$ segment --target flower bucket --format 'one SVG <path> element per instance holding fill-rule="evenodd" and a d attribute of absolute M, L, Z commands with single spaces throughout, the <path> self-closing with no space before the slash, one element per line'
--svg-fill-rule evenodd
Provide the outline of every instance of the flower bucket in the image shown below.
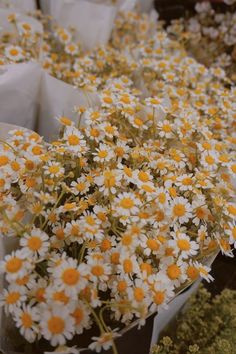
<path fill-rule="evenodd" d="M 40 90 L 41 69 L 37 63 L 24 63 L 22 64 L 12 64 L 4 66 L 2 71 L 0 74 L 0 104 L 1 108 L 0 115 L 0 122 L 3 122 L 11 124 L 16 124 L 23 127 L 31 129 L 35 129 L 36 125 L 38 107 L 39 101 L 38 103 L 39 88 Z"/>
<path fill-rule="evenodd" d="M 118 6 L 109 4 L 97 3 L 93 1 L 79 0 L 41 0 L 41 6 L 43 11 L 50 14 L 62 27 L 71 27 L 75 28 L 75 36 L 78 41 L 80 41 L 84 49 L 90 50 L 99 45 L 105 45 L 109 41 L 117 11 L 118 11 Z"/>
<path fill-rule="evenodd" d="M 24 13 L 36 10 L 36 1 L 34 0 L 2 0 L 0 4 L 0 7 L 3 8 L 9 8 L 16 9 L 21 12 Z"/>

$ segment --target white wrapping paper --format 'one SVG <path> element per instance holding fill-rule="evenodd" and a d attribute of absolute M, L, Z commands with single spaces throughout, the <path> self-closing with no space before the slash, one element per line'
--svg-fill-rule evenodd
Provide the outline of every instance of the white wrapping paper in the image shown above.
<path fill-rule="evenodd" d="M 17 22 L 25 22 L 29 23 L 32 27 L 33 32 L 37 32 L 38 33 L 43 34 L 43 27 L 41 23 L 32 17 L 19 13 L 19 9 L 14 8 L 10 9 L 1 8 L 1 5 L 0 8 L 0 37 L 2 33 L 7 31 L 11 32 L 15 32 L 16 30 L 15 25 L 11 24 L 8 20 L 8 16 L 13 13 L 16 13 L 17 18 Z M 1 4 L 1 0 L 0 0 L 0 4 Z"/>
<path fill-rule="evenodd" d="M 90 50 L 99 45 L 106 45 L 111 35 L 111 34 L 119 5 L 111 5 L 109 4 L 85 0 L 41 0 L 41 6 L 43 10 L 53 16 L 53 17 L 61 26 L 66 27 L 71 26 L 75 28 L 75 36 L 78 41 L 80 41 L 85 50 Z"/>
<path fill-rule="evenodd" d="M 42 77 L 40 93 L 40 104 L 39 117 L 37 129 L 37 132 L 41 135 L 47 140 L 55 138 L 59 130 L 59 124 L 55 117 L 62 116 L 68 116 L 71 120 L 77 121 L 77 114 L 72 112 L 75 106 L 83 106 L 85 107 L 96 106 L 98 102 L 97 95 L 89 93 L 85 91 L 76 89 L 71 85 L 57 79 L 44 72 Z"/>
<path fill-rule="evenodd" d="M 36 9 L 36 0 L 1 0 L 0 3 L 0 8 L 7 8 L 7 7 L 15 9 L 24 13 L 28 12 L 33 11 Z"/>
<path fill-rule="evenodd" d="M 42 70 L 38 64 L 34 63 L 24 63 L 22 64 L 15 64 L 4 66 L 3 73 L 0 73 L 0 122 L 12 124 L 31 129 L 35 129 L 38 113 L 38 107 L 39 103 L 38 100 L 41 80 Z"/>

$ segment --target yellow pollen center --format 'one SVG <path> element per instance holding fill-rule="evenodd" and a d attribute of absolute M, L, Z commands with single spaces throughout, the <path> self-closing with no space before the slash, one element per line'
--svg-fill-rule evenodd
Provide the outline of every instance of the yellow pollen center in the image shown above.
<path fill-rule="evenodd" d="M 93 266 L 91 270 L 92 274 L 97 277 L 99 277 L 103 275 L 104 273 L 104 268 L 102 266 L 98 265 L 94 266 Z"/>
<path fill-rule="evenodd" d="M 181 216 L 185 215 L 186 210 L 184 205 L 182 204 L 176 204 L 173 209 L 173 212 L 176 217 L 183 217 Z"/>
<path fill-rule="evenodd" d="M 78 282 L 80 277 L 79 273 L 76 269 L 72 268 L 69 268 L 64 271 L 62 275 L 62 279 L 64 283 L 70 286 L 76 285 Z"/>
<path fill-rule="evenodd" d="M 54 335 L 63 333 L 65 327 L 65 323 L 63 319 L 62 318 L 57 316 L 54 316 L 49 319 L 47 325 L 48 323 L 48 328 L 51 333 L 54 334 Z"/>
<path fill-rule="evenodd" d="M 134 205 L 134 203 L 132 199 L 128 198 L 125 198 L 120 201 L 120 206 L 125 209 L 131 209 Z"/>
<path fill-rule="evenodd" d="M 12 292 L 8 294 L 6 298 L 6 303 L 9 305 L 14 304 L 19 300 L 20 296 L 19 292 Z"/>
<path fill-rule="evenodd" d="M 30 328 L 31 327 L 33 323 L 31 315 L 27 313 L 23 313 L 21 317 L 21 319 L 23 327 L 28 328 Z"/>
<path fill-rule="evenodd" d="M 184 239 L 181 239 L 177 241 L 177 244 L 180 250 L 185 251 L 191 250 L 190 249 L 190 245 L 189 241 Z"/>
<path fill-rule="evenodd" d="M 37 236 L 32 236 L 28 241 L 28 247 L 31 248 L 29 249 L 33 251 L 37 251 L 41 248 L 42 244 L 42 240 Z"/>
<path fill-rule="evenodd" d="M 6 264 L 6 270 L 10 273 L 14 273 L 20 270 L 22 266 L 23 262 L 22 260 L 16 257 L 14 257 L 10 259 Z"/>
<path fill-rule="evenodd" d="M 73 135 L 68 136 L 68 140 L 69 144 L 73 146 L 78 145 L 79 145 L 80 141 L 79 137 L 75 135 L 71 134 Z"/>
<path fill-rule="evenodd" d="M 145 295 L 143 289 L 141 288 L 135 288 L 134 291 L 134 296 L 136 301 L 139 302 L 143 301 Z"/>
<path fill-rule="evenodd" d="M 168 266 L 167 270 L 167 274 L 170 279 L 173 280 L 177 279 L 179 277 L 181 273 L 180 269 L 177 265 L 173 264 L 169 266 Z"/>

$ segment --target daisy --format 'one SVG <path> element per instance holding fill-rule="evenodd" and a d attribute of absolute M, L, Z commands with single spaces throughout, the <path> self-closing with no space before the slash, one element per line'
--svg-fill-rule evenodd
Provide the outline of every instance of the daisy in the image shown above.
<path fill-rule="evenodd" d="M 149 306 L 150 302 L 150 296 L 149 287 L 147 283 L 143 282 L 143 280 L 137 278 L 132 285 L 132 286 L 127 289 L 127 292 L 128 298 L 134 307 L 138 306 L 142 303 L 143 304 L 144 303 Z"/>
<path fill-rule="evenodd" d="M 86 141 L 84 140 L 84 136 L 81 134 L 79 130 L 74 127 L 67 126 L 64 133 L 63 140 L 65 140 L 66 144 L 71 152 L 73 152 L 77 154 L 77 156 L 81 156 L 86 150 Z"/>
<path fill-rule="evenodd" d="M 213 150 L 205 152 L 201 155 L 201 164 L 206 168 L 211 171 L 215 170 L 217 168 L 218 158 L 217 154 L 214 150 L 212 151 Z"/>
<path fill-rule="evenodd" d="M 204 279 L 209 283 L 209 282 L 214 280 L 214 279 L 209 273 L 211 270 L 211 268 L 200 263 L 196 261 L 192 261 L 194 262 L 192 263 L 195 268 L 196 266 L 196 269 L 198 269 L 200 276 Z"/>
<path fill-rule="evenodd" d="M 158 125 L 159 133 L 160 137 L 169 139 L 170 137 L 171 139 L 173 132 L 172 134 L 173 128 L 169 121 L 168 120 L 164 120 L 163 122 L 158 123 Z"/>
<path fill-rule="evenodd" d="M 66 53 L 71 55 L 73 56 L 78 54 L 79 52 L 79 48 L 76 44 L 72 43 L 68 43 L 65 47 L 65 51 Z"/>
<path fill-rule="evenodd" d="M 6 274 L 6 278 L 9 282 L 12 281 L 16 280 L 16 279 L 24 276 L 27 274 L 28 270 L 30 270 L 31 266 L 29 262 L 25 260 L 25 254 L 20 250 L 18 250 L 13 252 L 9 255 L 5 256 L 4 261 L 0 261 L 0 271 L 1 273 L 5 272 Z"/>
<path fill-rule="evenodd" d="M 47 253 L 50 245 L 48 235 L 44 232 L 40 230 L 42 229 L 33 228 L 30 234 L 24 234 L 24 235 L 20 240 L 20 244 L 22 247 L 22 251 L 27 257 L 34 256 L 44 257 Z"/>
<path fill-rule="evenodd" d="M 105 263 L 105 264 L 99 260 L 96 259 L 92 257 L 90 257 L 89 256 L 87 264 L 89 265 L 90 272 L 89 270 L 89 279 L 94 282 L 104 282 L 108 281 L 109 277 L 110 272 L 111 274 L 111 269 L 110 265 Z"/>
<path fill-rule="evenodd" d="M 101 143 L 99 144 L 99 148 L 96 148 L 96 153 L 93 153 L 94 157 L 94 161 L 104 163 L 104 162 L 109 161 L 114 157 L 114 153 L 111 148 L 108 145 Z"/>
<path fill-rule="evenodd" d="M 75 321 L 75 330 L 76 334 L 80 334 L 84 332 L 84 329 L 88 329 L 91 327 L 91 323 L 90 312 L 88 308 L 89 307 L 86 307 L 82 301 L 78 301 L 74 307 L 74 308 L 71 314 Z"/>
<path fill-rule="evenodd" d="M 129 192 L 130 193 L 125 192 L 123 193 L 121 193 L 115 198 L 114 203 L 114 214 L 118 216 L 128 216 L 137 214 L 139 210 L 139 206 L 141 206 L 141 202 L 140 200 L 136 198 L 134 194 Z"/>
<path fill-rule="evenodd" d="M 194 256 L 198 253 L 199 246 L 198 245 L 195 241 L 191 241 L 189 236 L 185 235 L 187 234 L 179 233 L 178 235 L 178 232 L 175 238 L 174 236 L 174 240 L 170 240 L 168 245 L 174 249 L 174 252 L 177 256 L 179 253 L 179 257 L 185 259 Z"/>
<path fill-rule="evenodd" d="M 165 274 L 175 287 L 179 287 L 181 284 L 185 282 L 186 278 L 187 277 L 185 272 L 186 266 L 187 264 L 180 259 L 176 262 L 174 261 L 173 257 L 168 257 L 165 263 L 161 263 L 160 266 L 160 268 Z"/>
<path fill-rule="evenodd" d="M 124 253 L 120 254 L 120 257 L 117 268 L 117 272 L 124 275 L 124 277 L 128 276 L 128 277 L 133 275 L 134 274 L 139 274 L 140 270 L 139 265 L 137 261 L 137 257 L 135 255 L 131 255 L 127 252 L 123 252 Z"/>
<path fill-rule="evenodd" d="M 73 194 L 78 195 L 78 194 L 83 195 L 87 193 L 89 189 L 90 185 L 90 183 L 86 177 L 85 176 L 81 176 L 81 177 L 71 183 L 71 190 Z"/>
<path fill-rule="evenodd" d="M 38 322 L 40 318 L 40 313 L 37 307 L 32 307 L 28 305 L 23 304 L 22 308 L 18 308 L 14 313 L 14 318 L 16 325 L 16 327 L 20 328 L 20 331 L 21 335 L 25 337 L 28 342 L 33 343 L 35 340 L 39 332 L 38 326 Z"/>
<path fill-rule="evenodd" d="M 61 164 L 57 162 L 49 161 L 47 165 L 45 167 L 44 165 L 45 174 L 50 176 L 52 178 L 58 178 L 62 177 L 65 171 L 65 170 L 61 165 Z"/>
<path fill-rule="evenodd" d="M 156 197 L 155 202 L 157 202 L 158 206 L 163 209 L 166 208 L 170 200 L 170 196 L 168 192 L 168 190 L 163 187 L 158 187 L 160 188 L 156 188 L 155 193 Z"/>
<path fill-rule="evenodd" d="M 11 45 L 5 48 L 5 54 L 7 58 L 15 62 L 17 62 L 22 61 L 25 57 L 24 53 L 22 48 L 18 46 Z"/>
<path fill-rule="evenodd" d="M 177 180 L 175 184 L 178 186 L 181 191 L 192 191 L 193 189 L 194 183 L 193 174 L 185 174 L 177 178 Z"/>
<path fill-rule="evenodd" d="M 73 337 L 75 329 L 75 319 L 70 315 L 69 310 L 64 306 L 60 306 L 56 305 L 51 307 L 44 306 L 41 310 L 40 323 L 40 330 L 44 338 L 50 342 L 52 346 L 63 345 L 66 343 L 66 340 L 71 340 Z"/>
<path fill-rule="evenodd" d="M 68 296 L 72 296 L 76 298 L 78 291 L 79 291 L 83 290 L 86 286 L 87 282 L 86 278 L 87 272 L 87 268 L 82 264 L 78 265 L 78 264 L 77 260 L 71 258 L 67 258 L 67 260 L 63 260 L 59 266 L 54 270 L 53 275 L 55 279 L 55 281 L 58 286 L 60 290 L 65 290 L 65 291 Z"/>
<path fill-rule="evenodd" d="M 28 34 L 33 32 L 33 28 L 30 23 L 26 22 L 17 22 L 17 26 L 20 33 L 23 34 Z"/>
<path fill-rule="evenodd" d="M 104 195 L 115 194 L 117 190 L 117 188 L 121 186 L 121 182 L 120 182 L 122 177 L 121 172 L 118 170 L 104 170 L 100 176 L 96 177 L 95 178 L 95 182 L 99 187 L 99 191 L 104 193 Z"/>
<path fill-rule="evenodd" d="M 4 306 L 5 311 L 7 315 L 10 313 L 15 313 L 15 312 L 21 305 L 26 299 L 26 297 L 24 289 L 18 289 L 20 288 L 13 284 L 11 285 L 10 285 L 8 289 L 4 289 L 2 293 L 1 295 L 0 293 L 0 306 Z"/>
<path fill-rule="evenodd" d="M 158 279 L 154 282 L 154 286 L 152 292 L 152 304 L 149 311 L 153 312 L 160 311 L 160 309 L 168 309 L 168 302 L 173 298 L 175 294 L 174 291 L 174 287 L 168 279 L 164 280 L 166 281 L 156 278 Z"/>
<path fill-rule="evenodd" d="M 107 332 L 100 335 L 102 336 L 99 337 L 92 337 L 93 343 L 90 344 L 89 347 L 92 351 L 97 351 L 95 352 L 99 353 L 103 350 L 101 349 L 107 350 L 111 348 L 113 344 L 114 338 L 115 340 L 118 336 L 119 338 L 119 334 L 114 332 Z"/>
<path fill-rule="evenodd" d="M 157 239 L 151 237 L 145 236 L 147 235 L 142 235 L 141 238 L 141 246 L 144 251 L 143 252 L 145 256 L 149 256 L 153 254 L 153 255 L 157 255 L 160 251 L 161 244 L 160 243 Z"/>
<path fill-rule="evenodd" d="M 189 202 L 188 199 L 181 197 L 176 197 L 171 204 L 170 209 L 170 215 L 173 219 L 175 221 L 177 220 L 180 224 L 187 223 L 192 216 L 192 207 Z"/>
<path fill-rule="evenodd" d="M 163 100 L 156 97 L 154 97 L 150 98 L 152 97 L 145 99 L 145 101 L 146 105 L 151 107 L 155 109 L 159 109 L 164 112 L 166 111 L 163 104 Z"/>

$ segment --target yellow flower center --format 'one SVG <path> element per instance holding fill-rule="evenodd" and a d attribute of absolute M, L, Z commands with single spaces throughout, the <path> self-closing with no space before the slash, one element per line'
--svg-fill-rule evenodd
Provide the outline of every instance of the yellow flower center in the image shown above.
<path fill-rule="evenodd" d="M 14 48 L 10 50 L 10 55 L 15 56 L 17 56 L 19 53 L 20 52 L 16 49 Z"/>
<path fill-rule="evenodd" d="M 79 137 L 73 134 L 69 136 L 68 137 L 68 141 L 70 145 L 75 146 L 79 144 L 80 142 L 80 141 Z"/>
<path fill-rule="evenodd" d="M 120 202 L 120 206 L 125 209 L 131 209 L 134 205 L 134 203 L 132 199 L 128 198 L 123 198 Z"/>
<path fill-rule="evenodd" d="M 76 324 L 76 325 L 80 325 L 80 324 L 82 321 L 84 317 L 84 313 L 82 309 L 81 308 L 77 308 L 72 314 L 73 318 L 74 317 Z"/>
<path fill-rule="evenodd" d="M 189 177 L 187 177 L 182 180 L 182 184 L 186 186 L 192 185 L 193 183 L 192 179 Z"/>
<path fill-rule="evenodd" d="M 66 305 L 69 301 L 69 297 L 62 291 L 59 291 L 55 292 L 53 296 L 53 300 L 58 301 L 65 304 Z"/>
<path fill-rule="evenodd" d="M 57 174 L 60 170 L 60 166 L 56 165 L 53 165 L 49 167 L 49 172 L 53 174 Z"/>
<path fill-rule="evenodd" d="M 160 305 L 164 302 L 165 297 L 165 293 L 161 291 L 156 291 L 158 292 L 155 292 L 153 300 L 155 304 Z"/>
<path fill-rule="evenodd" d="M 111 104 L 113 101 L 111 97 L 109 96 L 105 96 L 103 99 L 105 103 Z"/>
<path fill-rule="evenodd" d="M 149 177 L 149 176 L 146 172 L 142 171 L 141 170 L 138 174 L 138 178 L 143 182 L 148 182 L 150 178 Z"/>
<path fill-rule="evenodd" d="M 60 118 L 60 122 L 65 125 L 70 126 L 71 126 L 72 123 L 70 119 L 64 116 Z"/>
<path fill-rule="evenodd" d="M 6 303 L 9 304 L 7 305 L 14 304 L 19 300 L 20 296 L 19 292 L 12 292 L 8 294 L 6 298 Z"/>
<path fill-rule="evenodd" d="M 231 205 L 227 208 L 229 212 L 229 213 L 235 216 L 236 216 L 236 207 L 232 205 Z"/>
<path fill-rule="evenodd" d="M 209 155 L 208 154 L 205 158 L 205 160 L 209 165 L 213 165 L 215 161 L 213 157 Z"/>
<path fill-rule="evenodd" d="M 194 279 L 198 278 L 199 274 L 199 270 L 193 266 L 189 266 L 187 269 L 187 272 L 186 272 L 188 276 L 191 280 L 196 280 Z"/>
<path fill-rule="evenodd" d="M 62 318 L 57 316 L 52 316 L 48 321 L 48 328 L 51 333 L 54 334 L 54 335 L 63 333 L 65 327 L 65 323 L 63 319 Z"/>
<path fill-rule="evenodd" d="M 175 204 L 173 210 L 174 216 L 179 217 L 183 217 L 181 216 L 185 215 L 186 210 L 184 205 L 182 204 Z"/>
<path fill-rule="evenodd" d="M 38 251 L 42 246 L 42 240 L 37 236 L 32 236 L 28 241 L 28 246 L 30 249 L 30 250 L 34 251 Z"/>
<path fill-rule="evenodd" d="M 166 196 L 164 192 L 162 192 L 158 195 L 158 199 L 161 204 L 164 204 L 166 201 Z"/>
<path fill-rule="evenodd" d="M 181 273 L 180 269 L 177 265 L 173 264 L 169 266 L 168 266 L 167 270 L 167 274 L 168 276 L 171 280 L 175 280 L 175 279 L 179 278 L 179 277 Z"/>
<path fill-rule="evenodd" d="M 0 167 L 7 165 L 9 161 L 9 158 L 7 156 L 3 155 L 1 156 L 0 157 Z"/>
<path fill-rule="evenodd" d="M 106 158 L 108 156 L 108 152 L 105 150 L 101 150 L 100 152 L 99 150 L 98 156 L 101 158 Z"/>
<path fill-rule="evenodd" d="M 97 277 L 99 277 L 103 275 L 104 273 L 104 268 L 102 266 L 98 265 L 94 266 L 93 266 L 91 270 L 92 274 Z"/>
<path fill-rule="evenodd" d="M 33 323 L 31 315 L 27 313 L 23 313 L 21 317 L 21 319 L 23 327 L 28 328 L 30 328 L 31 327 Z"/>
<path fill-rule="evenodd" d="M 42 150 L 40 146 L 34 146 L 32 149 L 32 153 L 35 155 L 40 155 L 42 152 Z"/>
<path fill-rule="evenodd" d="M 131 260 L 128 259 L 124 260 L 123 265 L 123 266 L 125 273 L 131 273 L 133 270 L 133 265 Z"/>
<path fill-rule="evenodd" d="M 184 239 L 181 239 L 177 241 L 177 244 L 180 250 L 185 251 L 191 250 L 190 249 L 190 245 L 189 241 Z"/>
<path fill-rule="evenodd" d="M 23 264 L 23 261 L 20 259 L 16 257 L 14 257 L 10 259 L 6 264 L 6 268 L 7 272 L 12 273 L 18 272 L 21 268 Z"/>
<path fill-rule="evenodd" d="M 147 246 L 153 251 L 157 251 L 159 248 L 160 247 L 157 241 L 153 239 L 148 239 L 147 242 Z"/>
<path fill-rule="evenodd" d="M 79 273 L 76 269 L 72 268 L 69 268 L 65 270 L 62 275 L 62 279 L 64 283 L 70 286 L 76 285 L 78 282 L 80 277 Z"/>
<path fill-rule="evenodd" d="M 134 289 L 134 297 L 137 302 L 139 302 L 143 301 L 145 295 L 143 289 L 138 287 Z"/>
<path fill-rule="evenodd" d="M 118 291 L 121 293 L 125 291 L 126 291 L 127 287 L 127 282 L 123 280 L 121 281 L 119 281 L 117 287 Z"/>
<path fill-rule="evenodd" d="M 170 125 L 166 124 L 165 123 L 162 127 L 162 130 L 166 133 L 172 132 L 170 131 L 172 130 Z"/>

